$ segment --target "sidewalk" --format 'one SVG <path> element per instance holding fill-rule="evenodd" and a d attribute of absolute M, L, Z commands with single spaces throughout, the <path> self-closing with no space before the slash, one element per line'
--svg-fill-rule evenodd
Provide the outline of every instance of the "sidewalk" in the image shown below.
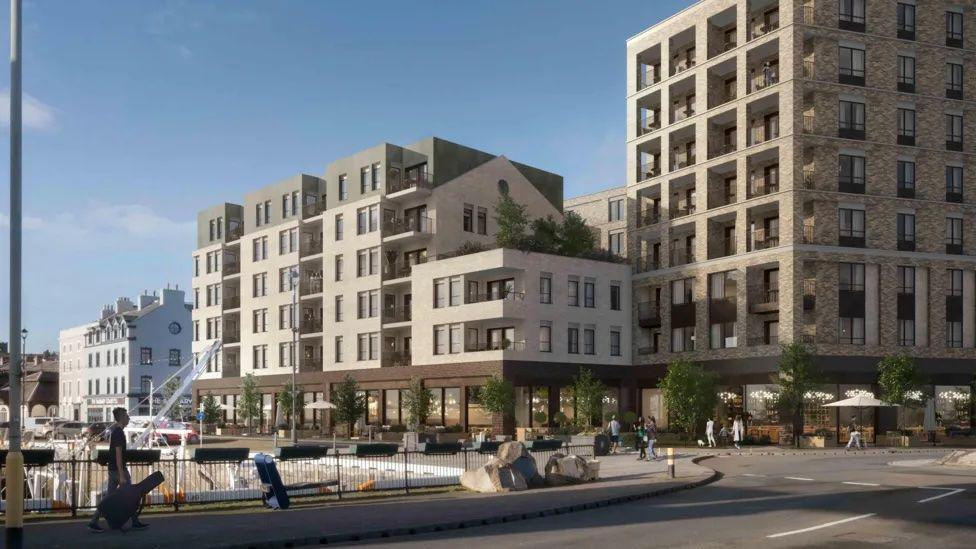
<path fill-rule="evenodd" d="M 124 533 L 108 531 L 102 534 L 90 534 L 85 528 L 85 519 L 28 524 L 25 528 L 26 547 L 68 548 L 138 546 L 145 547 L 273 547 L 329 543 L 459 528 L 560 514 L 623 502 L 686 488 L 708 482 L 715 478 L 713 471 L 692 462 L 692 455 L 682 455 L 676 461 L 676 479 L 666 478 L 666 460 L 639 463 L 632 454 L 601 457 L 601 480 L 595 483 L 498 495 L 475 494 L 461 491 L 443 494 L 392 497 L 366 502 L 338 502 L 282 511 L 248 509 L 230 512 L 194 512 L 189 510 L 176 514 L 153 514 L 145 520 L 152 525 L 145 531 Z"/>

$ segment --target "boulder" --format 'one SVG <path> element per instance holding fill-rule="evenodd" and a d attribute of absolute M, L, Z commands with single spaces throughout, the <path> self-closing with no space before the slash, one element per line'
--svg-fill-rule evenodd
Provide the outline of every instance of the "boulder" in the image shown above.
<path fill-rule="evenodd" d="M 574 455 L 565 455 L 557 453 L 550 458 L 545 467 L 545 484 L 551 486 L 558 486 L 592 481 L 597 479 L 599 475 L 599 460 L 588 460 L 582 457 Z"/>
<path fill-rule="evenodd" d="M 976 467 L 976 451 L 962 450 L 955 450 L 936 462 L 940 464 L 948 466 L 961 467 Z"/>
<path fill-rule="evenodd" d="M 524 457 L 532 458 L 525 446 L 522 442 L 505 442 L 500 445 L 496 454 L 497 459 L 507 464 L 513 464 L 518 459 Z"/>
<path fill-rule="evenodd" d="M 526 490 L 528 486 L 525 478 L 519 470 L 511 465 L 503 462 L 496 457 L 474 470 L 464 472 L 461 476 L 461 483 L 464 487 L 477 492 L 486 493 L 494 493 Z"/>
<path fill-rule="evenodd" d="M 535 459 L 530 456 L 523 456 L 516 459 L 510 466 L 517 470 L 522 476 L 530 487 L 540 487 L 544 485 L 544 478 L 540 474 Z"/>

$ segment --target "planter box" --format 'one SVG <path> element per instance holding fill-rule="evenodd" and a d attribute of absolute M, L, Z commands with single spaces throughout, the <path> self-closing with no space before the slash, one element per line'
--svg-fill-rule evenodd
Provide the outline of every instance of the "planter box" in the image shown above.
<path fill-rule="evenodd" d="M 800 448 L 827 448 L 836 447 L 836 441 L 834 437 L 818 436 L 812 436 L 804 435 L 800 437 Z"/>

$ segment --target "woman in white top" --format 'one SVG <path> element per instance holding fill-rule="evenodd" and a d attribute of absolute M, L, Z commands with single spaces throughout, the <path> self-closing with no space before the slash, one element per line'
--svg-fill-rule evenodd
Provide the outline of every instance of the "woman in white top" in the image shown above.
<path fill-rule="evenodd" d="M 736 449 L 740 449 L 740 443 L 743 439 L 744 429 L 742 419 L 740 415 L 736 415 L 732 427 L 734 444 Z"/>

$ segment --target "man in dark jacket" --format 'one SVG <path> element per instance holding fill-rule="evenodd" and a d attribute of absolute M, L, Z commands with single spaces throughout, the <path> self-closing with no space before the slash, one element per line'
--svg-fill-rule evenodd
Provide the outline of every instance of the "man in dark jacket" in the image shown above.
<path fill-rule="evenodd" d="M 126 447 L 126 440 L 124 428 L 130 423 L 126 408 L 118 407 L 112 410 L 115 423 L 109 428 L 109 438 L 110 444 L 109 449 L 110 457 L 107 465 L 108 471 L 108 480 L 106 490 L 103 497 L 107 496 L 123 486 L 131 483 L 131 478 L 128 470 L 125 465 L 124 454 Z M 98 524 L 100 517 L 100 512 L 96 509 L 92 519 L 88 526 L 89 530 L 94 533 L 103 533 L 103 528 Z M 133 529 L 144 529 L 147 525 L 138 519 L 138 510 L 131 520 Z"/>

